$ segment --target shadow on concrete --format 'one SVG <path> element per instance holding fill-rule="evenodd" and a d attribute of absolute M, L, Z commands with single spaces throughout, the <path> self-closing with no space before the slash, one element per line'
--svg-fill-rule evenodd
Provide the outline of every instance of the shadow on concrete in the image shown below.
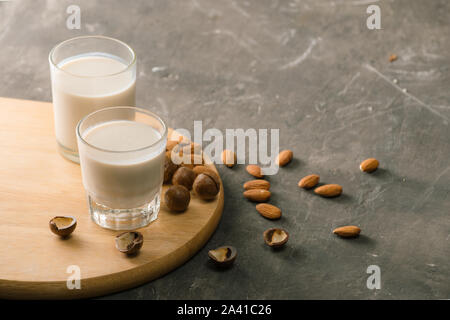
<path fill-rule="evenodd" d="M 205 263 L 206 267 L 210 270 L 223 273 L 230 271 L 234 266 L 234 262 L 232 265 L 228 266 L 220 266 L 215 263 L 210 259 L 208 259 Z"/>
<path fill-rule="evenodd" d="M 375 247 L 376 243 L 377 242 L 373 239 L 363 234 L 362 234 L 357 237 L 352 239 L 348 239 L 348 240 L 353 242 L 357 245 L 365 246 L 369 248 L 371 248 Z"/>
<path fill-rule="evenodd" d="M 290 163 L 283 167 L 280 167 L 280 170 L 293 171 L 297 169 L 302 165 L 302 161 L 301 160 L 294 157 L 291 161 Z"/>
<path fill-rule="evenodd" d="M 393 175 L 389 172 L 390 171 L 384 168 L 378 168 L 377 170 L 371 173 L 363 173 L 366 175 L 374 177 L 380 179 L 386 178 Z"/>

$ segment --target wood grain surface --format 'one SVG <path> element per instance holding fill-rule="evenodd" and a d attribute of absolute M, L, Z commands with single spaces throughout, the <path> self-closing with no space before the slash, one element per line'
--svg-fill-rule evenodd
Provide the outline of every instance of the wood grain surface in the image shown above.
<path fill-rule="evenodd" d="M 196 253 L 207 241 L 214 231 L 221 217 L 224 199 L 223 187 L 215 201 L 205 202 L 193 196 L 188 210 L 183 213 L 170 213 L 162 203 L 159 218 L 147 227 L 140 229 L 144 236 L 144 245 L 137 257 L 129 257 L 116 251 L 113 237 L 120 232 L 100 228 L 90 219 L 81 178 L 80 166 L 58 155 L 54 133 L 52 105 L 45 102 L 0 98 L 0 109 L 3 115 L 0 119 L 1 130 L 0 139 L 2 156 L 0 162 L 0 298 L 83 298 L 107 294 L 136 286 L 161 276 L 181 265 Z M 55 215 L 74 215 L 78 221 L 77 228 L 70 238 L 63 240 L 51 233 L 47 222 Z M 79 266 L 81 273 L 81 289 L 67 289 L 67 281 L 71 274 L 67 272 L 71 265 Z"/>

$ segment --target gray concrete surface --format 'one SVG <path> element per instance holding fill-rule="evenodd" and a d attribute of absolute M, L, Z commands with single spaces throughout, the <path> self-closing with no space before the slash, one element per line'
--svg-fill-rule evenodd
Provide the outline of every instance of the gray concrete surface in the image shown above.
<path fill-rule="evenodd" d="M 138 56 L 138 104 L 152 109 L 166 118 L 172 127 L 192 129 L 194 120 L 203 120 L 205 128 L 280 128 L 281 147 L 294 149 L 295 161 L 269 179 L 273 187 L 273 203 L 281 207 L 284 215 L 280 221 L 272 222 L 259 217 L 252 204 L 242 198 L 241 184 L 249 179 L 243 165 L 233 169 L 219 168 L 224 182 L 226 199 L 223 217 L 217 230 L 207 245 L 186 264 L 162 278 L 134 289 L 112 295 L 105 298 L 192 299 L 342 299 L 435 299 L 450 298 L 449 246 L 450 242 L 450 124 L 450 2 L 445 0 L 418 0 L 380 1 L 382 30 L 371 31 L 366 28 L 368 0 L 243 1 L 196 0 L 176 1 L 98 1 L 14 0 L 0 3 L 0 96 L 51 101 L 47 55 L 53 45 L 70 37 L 87 34 L 102 34 L 122 39 L 135 48 Z M 300 177 L 313 172 L 320 174 L 324 182 L 340 183 L 344 188 L 344 196 L 333 200 L 322 199 L 296 187 Z M 223 244 L 233 244 L 239 251 L 235 267 L 220 273 L 208 264 L 207 250 Z M 262 231 L 273 226 L 285 227 L 292 235 L 285 250 L 274 252 L 263 244 Z M 363 229 L 361 238 L 349 241 L 336 238 L 331 232 L 337 225 L 356 224 Z M 80 4 L 82 15 L 82 30 L 68 30 L 65 25 L 68 4 Z M 378 265 L 381 269 L 381 290 L 369 290 L 366 286 L 368 265 Z M 362 174 L 357 166 L 366 157 L 377 157 L 382 167 L 373 175 Z M 394 52 L 400 59 L 390 64 L 387 58 Z M 166 72 L 152 72 L 153 67 L 166 67 Z"/>

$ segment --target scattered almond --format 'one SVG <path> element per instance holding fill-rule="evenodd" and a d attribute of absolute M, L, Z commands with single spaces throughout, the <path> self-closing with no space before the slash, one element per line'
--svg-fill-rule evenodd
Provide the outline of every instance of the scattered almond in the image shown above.
<path fill-rule="evenodd" d="M 286 165 L 292 160 L 293 156 L 293 151 L 291 150 L 284 150 L 280 152 L 276 159 L 276 163 L 281 167 Z"/>
<path fill-rule="evenodd" d="M 257 205 L 256 206 L 256 210 L 264 217 L 268 219 L 278 219 L 280 218 L 282 214 L 281 209 L 273 205 L 269 204 L 262 203 Z"/>
<path fill-rule="evenodd" d="M 398 56 L 395 54 L 391 54 L 389 58 L 389 62 L 393 62 L 398 59 Z"/>
<path fill-rule="evenodd" d="M 321 196 L 326 197 L 334 197 L 338 196 L 342 193 L 342 189 L 343 190 L 341 186 L 337 184 L 328 184 L 319 187 L 314 190 L 315 193 Z"/>
<path fill-rule="evenodd" d="M 342 226 L 344 227 L 340 227 L 333 230 L 333 233 L 336 234 L 341 237 L 347 238 L 356 237 L 360 234 L 361 230 L 359 227 L 355 226 Z"/>
<path fill-rule="evenodd" d="M 258 189 L 262 189 L 269 190 L 270 188 L 270 182 L 266 180 L 258 179 L 254 180 L 248 181 L 245 183 L 244 183 L 243 187 L 245 190 Z"/>
<path fill-rule="evenodd" d="M 77 222 L 76 218 L 72 216 L 56 216 L 49 221 L 49 225 L 52 232 L 62 237 L 67 237 L 75 230 L 77 223 Z"/>
<path fill-rule="evenodd" d="M 364 160 L 360 165 L 360 170 L 364 172 L 370 173 L 374 171 L 378 168 L 379 164 L 379 162 L 377 159 L 373 158 L 371 158 Z"/>
<path fill-rule="evenodd" d="M 319 175 L 313 174 L 306 176 L 299 181 L 298 186 L 302 188 L 309 189 L 314 187 L 318 184 L 320 179 Z"/>
<path fill-rule="evenodd" d="M 246 168 L 247 172 L 257 178 L 262 178 L 263 176 L 260 166 L 256 165 L 248 165 Z"/>
<path fill-rule="evenodd" d="M 256 202 L 265 202 L 269 200 L 271 195 L 271 192 L 267 190 L 263 189 L 251 189 L 244 192 L 244 197 L 251 201 Z"/>
<path fill-rule="evenodd" d="M 228 149 L 222 151 L 222 161 L 227 167 L 232 168 L 237 162 L 237 157 L 235 152 L 231 150 L 226 150 Z"/>

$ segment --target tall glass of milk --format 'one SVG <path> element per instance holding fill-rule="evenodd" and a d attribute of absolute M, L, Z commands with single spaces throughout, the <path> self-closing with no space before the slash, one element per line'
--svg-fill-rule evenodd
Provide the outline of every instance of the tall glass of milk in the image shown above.
<path fill-rule="evenodd" d="M 82 119 L 79 123 L 76 130 L 83 185 L 86 191 L 91 217 L 96 223 L 105 228 L 117 230 L 129 230 L 144 227 L 157 218 L 160 207 L 160 198 L 164 175 L 164 164 L 167 135 L 167 128 L 164 122 L 156 115 L 146 110 L 134 107 L 110 107 L 93 112 Z"/>
<path fill-rule="evenodd" d="M 118 40 L 102 36 L 84 36 L 67 40 L 55 46 L 49 54 L 52 88 L 56 140 L 60 153 L 65 157 L 75 162 L 79 162 L 75 129 L 77 124 L 84 116 L 101 108 L 112 106 L 135 106 L 136 58 L 134 51 L 126 44 Z"/>

